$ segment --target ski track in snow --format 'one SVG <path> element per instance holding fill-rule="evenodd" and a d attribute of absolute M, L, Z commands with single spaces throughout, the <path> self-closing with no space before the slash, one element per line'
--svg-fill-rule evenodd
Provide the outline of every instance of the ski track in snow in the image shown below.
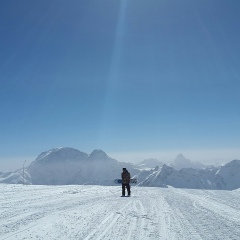
<path fill-rule="evenodd" d="M 0 184 L 0 240 L 54 239 L 74 239 L 88 240 L 115 239 L 142 240 L 146 239 L 185 240 L 193 240 L 240 239 L 240 191 L 219 191 L 187 189 L 132 187 L 132 197 L 120 197 L 121 191 L 121 186 L 89 186 L 85 185 L 71 186 L 29 186 Z"/>

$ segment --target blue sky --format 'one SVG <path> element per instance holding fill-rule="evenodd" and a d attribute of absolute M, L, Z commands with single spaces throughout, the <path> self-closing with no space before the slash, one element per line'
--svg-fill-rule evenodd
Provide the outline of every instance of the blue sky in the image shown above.
<path fill-rule="evenodd" d="M 10 166 L 21 166 L 24 159 L 33 160 L 43 151 L 56 147 L 69 146 L 89 153 L 98 147 L 119 160 L 131 160 L 131 158 L 156 157 L 162 153 L 192 153 L 193 160 L 208 159 L 207 153 L 211 151 L 211 158 L 240 158 L 240 93 L 240 33 L 239 29 L 240 21 L 239 9 L 240 4 L 239 0 L 181 0 L 80 0 L 47 0 L 35 1 L 1 0 L 0 5 L 0 110 L 0 171 Z"/>

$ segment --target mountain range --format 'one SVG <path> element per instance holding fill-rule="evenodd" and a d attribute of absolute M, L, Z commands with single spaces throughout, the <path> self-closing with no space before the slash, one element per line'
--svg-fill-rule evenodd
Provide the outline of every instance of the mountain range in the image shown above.
<path fill-rule="evenodd" d="M 194 162 L 189 159 L 185 158 L 181 152 L 180 154 L 178 154 L 176 158 L 173 160 L 175 161 L 173 161 L 168 164 L 169 166 L 174 168 L 176 170 L 180 170 L 184 168 L 190 168 L 199 169 L 203 169 L 207 167 L 203 164 L 198 162 Z"/>
<path fill-rule="evenodd" d="M 73 148 L 64 147 L 62 148 L 56 148 L 42 153 L 26 168 L 23 176 L 23 168 L 14 172 L 0 173 L 0 183 L 21 183 L 39 185 L 67 185 L 74 184 L 105 185 L 114 185 L 114 179 L 119 178 L 123 167 L 127 168 L 133 177 L 138 179 L 138 186 L 161 187 L 166 187 L 204 189 L 217 189 L 230 190 L 240 188 L 240 160 L 234 160 L 220 167 L 207 167 L 199 163 L 193 162 L 187 159 L 180 153 L 173 162 L 167 165 L 155 159 L 147 159 L 140 163 L 135 165 L 128 163 L 119 162 L 108 156 L 103 150 L 95 150 L 90 154 L 85 153 Z"/>

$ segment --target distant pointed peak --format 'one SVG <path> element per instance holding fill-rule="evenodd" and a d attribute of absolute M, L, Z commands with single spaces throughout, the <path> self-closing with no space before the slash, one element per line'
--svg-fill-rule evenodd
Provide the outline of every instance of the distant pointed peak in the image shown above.
<path fill-rule="evenodd" d="M 90 155 L 107 155 L 103 150 L 99 149 L 94 149 Z"/>
<path fill-rule="evenodd" d="M 185 158 L 183 154 L 181 153 L 180 153 L 175 157 L 178 158 Z"/>
<path fill-rule="evenodd" d="M 190 160 L 185 157 L 182 153 L 179 153 L 176 157 L 174 161 L 176 162 L 177 161 L 185 161 L 190 162 Z"/>
<path fill-rule="evenodd" d="M 98 153 L 105 153 L 103 150 L 99 149 L 95 149 L 91 152 L 93 153 L 95 152 Z"/>
<path fill-rule="evenodd" d="M 96 149 L 90 154 L 89 158 L 93 160 L 107 160 L 111 159 L 105 152 L 100 149 Z"/>

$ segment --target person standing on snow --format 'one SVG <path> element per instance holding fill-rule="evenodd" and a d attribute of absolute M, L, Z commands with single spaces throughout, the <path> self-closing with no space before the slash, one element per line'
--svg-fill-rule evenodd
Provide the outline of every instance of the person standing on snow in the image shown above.
<path fill-rule="evenodd" d="M 130 174 L 126 168 L 123 168 L 123 171 L 121 175 L 122 181 L 122 196 L 125 196 L 125 188 L 127 188 L 128 195 L 129 197 L 131 193 L 130 188 L 130 182 L 131 178 Z"/>

